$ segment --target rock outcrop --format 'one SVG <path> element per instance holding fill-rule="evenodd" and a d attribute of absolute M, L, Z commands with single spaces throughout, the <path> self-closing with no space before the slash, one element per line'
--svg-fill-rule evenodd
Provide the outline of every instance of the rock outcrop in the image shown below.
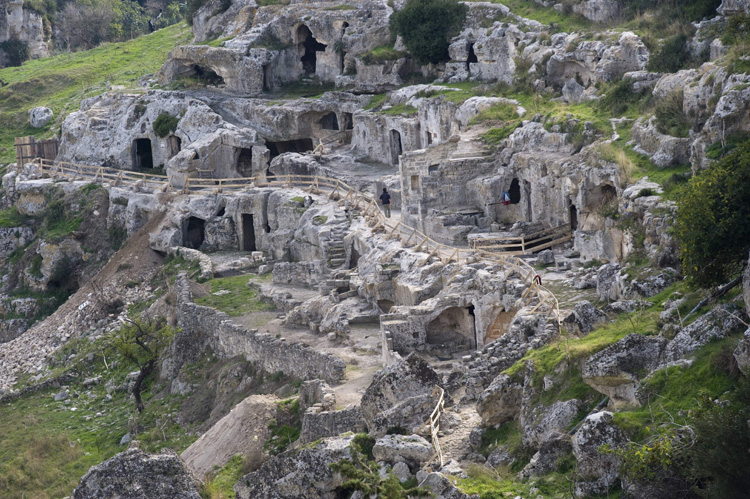
<path fill-rule="evenodd" d="M 92 467 L 82 480 L 80 485 L 73 492 L 73 499 L 109 499 L 115 497 L 126 499 L 200 499 L 199 483 L 184 466 L 178 457 L 172 453 L 149 455 L 138 449 L 130 449 L 115 456 L 99 465 Z"/>
<path fill-rule="evenodd" d="M 501 374 L 495 378 L 489 386 L 484 391 L 479 398 L 477 405 L 477 411 L 485 425 L 498 425 L 515 419 L 518 415 L 521 408 L 523 387 L 522 384 L 514 381 L 507 375 Z"/>
<path fill-rule="evenodd" d="M 573 453 L 578 465 L 578 471 L 584 480 L 576 483 L 576 494 L 583 496 L 604 493 L 615 484 L 618 478 L 619 459 L 613 454 L 605 454 L 599 451 L 603 445 L 609 445 L 614 448 L 623 444 L 627 440 L 620 428 L 614 424 L 612 412 L 603 411 L 587 416 L 573 438 Z"/>
<path fill-rule="evenodd" d="M 361 406 L 363 415 L 371 434 L 384 435 L 389 428 L 400 427 L 410 431 L 416 431 L 423 425 L 435 407 L 437 399 L 433 394 L 435 387 L 441 384 L 441 380 L 432 368 L 422 359 L 415 354 L 411 354 L 406 358 L 376 373 L 372 382 L 362 397 Z"/>
<path fill-rule="evenodd" d="M 343 484 L 343 478 L 331 470 L 330 465 L 341 460 L 349 460 L 351 456 L 351 437 L 343 437 L 322 440 L 299 450 L 288 451 L 266 462 L 256 471 L 243 477 L 233 486 L 237 499 L 254 499 L 258 498 L 277 499 L 336 499 L 336 489 Z"/>

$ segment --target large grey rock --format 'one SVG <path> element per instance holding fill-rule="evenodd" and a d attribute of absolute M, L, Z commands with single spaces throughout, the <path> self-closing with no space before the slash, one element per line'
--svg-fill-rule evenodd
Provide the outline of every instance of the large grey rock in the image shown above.
<path fill-rule="evenodd" d="M 341 460 L 348 460 L 352 457 L 350 445 L 353 437 L 324 439 L 319 442 L 297 450 L 288 451 L 279 455 L 263 464 L 257 471 L 244 476 L 233 486 L 237 499 L 254 499 L 258 498 L 275 499 L 334 499 L 338 497 L 335 491 L 343 482 L 343 477 L 333 472 L 330 465 Z"/>
<path fill-rule="evenodd" d="M 725 16 L 729 16 L 737 14 L 750 12 L 750 0 L 723 0 L 721 4 L 717 10 L 718 13 Z"/>
<path fill-rule="evenodd" d="M 562 433 L 556 433 L 548 439 L 544 441 L 539 449 L 534 455 L 529 463 L 524 468 L 521 472 L 521 477 L 528 478 L 539 476 L 555 471 L 559 458 L 572 454 L 572 440 L 569 435 Z"/>
<path fill-rule="evenodd" d="M 428 473 L 420 470 L 417 474 L 417 482 L 423 487 L 431 491 L 436 499 L 469 499 L 470 496 L 460 491 L 451 480 L 441 473 L 437 472 Z"/>
<path fill-rule="evenodd" d="M 640 377 L 650 372 L 659 365 L 668 340 L 658 336 L 651 337 L 633 333 L 590 357 L 584 365 L 582 375 L 584 381 L 598 391 L 610 397 L 611 407 L 640 406 L 636 393 Z"/>
<path fill-rule="evenodd" d="M 656 118 L 654 117 L 645 122 L 642 117 L 636 121 L 631 130 L 632 140 L 636 143 L 635 150 L 640 153 L 649 156 L 656 165 L 662 168 L 687 164 L 690 158 L 692 140 L 689 138 L 680 138 L 667 135 L 658 132 L 656 125 Z"/>
<path fill-rule="evenodd" d="M 34 108 L 29 111 L 29 121 L 32 128 L 40 128 L 44 126 L 53 118 L 54 114 L 52 110 L 46 107 L 39 106 Z"/>
<path fill-rule="evenodd" d="M 252 395 L 238 404 L 225 416 L 182 453 L 181 457 L 189 469 L 198 476 L 203 476 L 215 469 L 223 467 L 234 455 L 241 455 L 246 456 L 247 463 L 258 467 L 264 458 L 263 445 L 270 436 L 269 423 L 277 415 L 276 397 L 268 395 Z"/>
<path fill-rule="evenodd" d="M 547 407 L 540 406 L 531 411 L 530 415 L 524 417 L 522 421 L 523 430 L 522 439 L 524 446 L 534 448 L 539 448 L 549 439 L 560 433 L 565 433 L 573 423 L 581 408 L 581 404 L 579 400 L 575 399 L 564 401 L 556 401 L 551 406 Z"/>
<path fill-rule="evenodd" d="M 614 0 L 585 0 L 581 2 L 573 5 L 573 12 L 574 12 L 592 21 L 600 23 L 605 23 L 610 22 L 618 18 L 621 12 L 622 8 L 621 2 Z"/>
<path fill-rule="evenodd" d="M 588 301 L 584 300 L 575 304 L 574 310 L 569 316 L 564 319 L 563 323 L 568 331 L 579 334 L 585 335 L 594 330 L 597 325 L 607 320 L 607 315 L 598 309 Z"/>
<path fill-rule="evenodd" d="M 523 388 L 522 384 L 512 380 L 508 375 L 500 374 L 494 379 L 490 385 L 481 395 L 477 404 L 477 411 L 482 419 L 483 424 L 488 425 L 498 425 L 515 419 L 519 414 L 521 408 Z"/>
<path fill-rule="evenodd" d="M 750 328 L 744 334 L 743 339 L 738 344 L 733 354 L 736 361 L 738 369 L 746 376 L 750 376 Z"/>
<path fill-rule="evenodd" d="M 184 466 L 177 455 L 168 451 L 161 454 L 149 455 L 138 449 L 131 449 L 118 454 L 99 465 L 92 467 L 82 480 L 80 485 L 73 492 L 73 499 L 200 499 L 199 483 Z"/>
<path fill-rule="evenodd" d="M 430 460 L 434 454 L 434 450 L 431 443 L 419 435 L 385 435 L 377 440 L 372 451 L 375 458 L 378 462 L 382 461 L 391 464 L 402 462 L 410 465 L 411 469 L 417 469 L 424 463 Z"/>
<path fill-rule="evenodd" d="M 410 431 L 421 427 L 435 407 L 436 399 L 432 394 L 434 387 L 441 384 L 440 378 L 426 362 L 415 354 L 411 354 L 405 359 L 376 373 L 372 382 L 363 395 L 361 401 L 361 407 L 364 418 L 371 433 L 382 436 L 391 427 L 400 426 Z"/>
<path fill-rule="evenodd" d="M 666 347 L 664 354 L 664 362 L 671 362 L 682 359 L 692 354 L 697 350 L 711 341 L 729 336 L 734 332 L 744 329 L 745 325 L 736 315 L 736 311 L 726 305 L 718 305 L 686 327 L 679 331 Z"/>
<path fill-rule="evenodd" d="M 605 493 L 618 479 L 619 458 L 612 454 L 604 454 L 599 451 L 600 447 L 606 444 L 616 448 L 621 445 L 627 440 L 621 429 L 615 425 L 612 412 L 603 411 L 587 416 L 573 438 L 573 453 L 577 461 L 579 473 L 584 480 L 576 483 L 576 496 L 582 496 Z"/>
<path fill-rule="evenodd" d="M 611 263 L 602 266 L 598 269 L 597 278 L 597 294 L 600 300 L 605 301 L 616 301 L 622 298 L 624 290 L 622 280 L 620 273 L 620 265 L 616 263 Z"/>

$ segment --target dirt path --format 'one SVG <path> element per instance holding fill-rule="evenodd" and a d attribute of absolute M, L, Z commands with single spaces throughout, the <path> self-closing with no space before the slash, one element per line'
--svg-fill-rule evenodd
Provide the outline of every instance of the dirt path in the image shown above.
<path fill-rule="evenodd" d="M 475 404 L 459 405 L 458 412 L 450 411 L 449 417 L 458 417 L 462 421 L 454 427 L 448 428 L 441 422 L 440 444 L 443 451 L 445 463 L 451 460 L 461 461 L 462 456 L 466 455 L 470 450 L 469 437 L 472 429 L 481 425 L 481 419 L 477 413 Z"/>

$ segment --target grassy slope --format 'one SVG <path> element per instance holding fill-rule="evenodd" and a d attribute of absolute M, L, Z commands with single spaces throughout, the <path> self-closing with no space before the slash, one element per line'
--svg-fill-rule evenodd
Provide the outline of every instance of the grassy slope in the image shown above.
<path fill-rule="evenodd" d="M 34 135 L 38 138 L 46 138 L 59 132 L 63 117 L 78 109 L 82 99 L 97 95 L 107 90 L 107 84 L 134 87 L 136 81 L 144 75 L 156 72 L 166 59 L 168 51 L 177 45 L 189 42 L 192 37 L 189 27 L 181 23 L 130 41 L 119 43 L 108 43 L 91 50 L 73 53 L 67 53 L 44 59 L 29 61 L 20 67 L 0 68 L 0 79 L 9 85 L 0 89 L 0 163 L 15 162 L 14 137 L 19 136 Z M 28 110 L 38 106 L 47 106 L 55 112 L 55 118 L 52 123 L 41 129 L 32 129 L 28 123 Z"/>

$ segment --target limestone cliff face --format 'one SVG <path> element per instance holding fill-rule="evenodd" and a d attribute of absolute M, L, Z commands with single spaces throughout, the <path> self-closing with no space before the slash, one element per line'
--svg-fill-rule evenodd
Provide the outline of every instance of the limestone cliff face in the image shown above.
<path fill-rule="evenodd" d="M 44 30 L 43 19 L 36 13 L 23 7 L 23 0 L 0 0 L 0 43 L 8 40 L 17 39 L 26 42 L 29 47 L 31 59 L 49 56 L 48 40 Z M 0 67 L 5 66 L 8 62 L 6 54 L 0 49 Z"/>

